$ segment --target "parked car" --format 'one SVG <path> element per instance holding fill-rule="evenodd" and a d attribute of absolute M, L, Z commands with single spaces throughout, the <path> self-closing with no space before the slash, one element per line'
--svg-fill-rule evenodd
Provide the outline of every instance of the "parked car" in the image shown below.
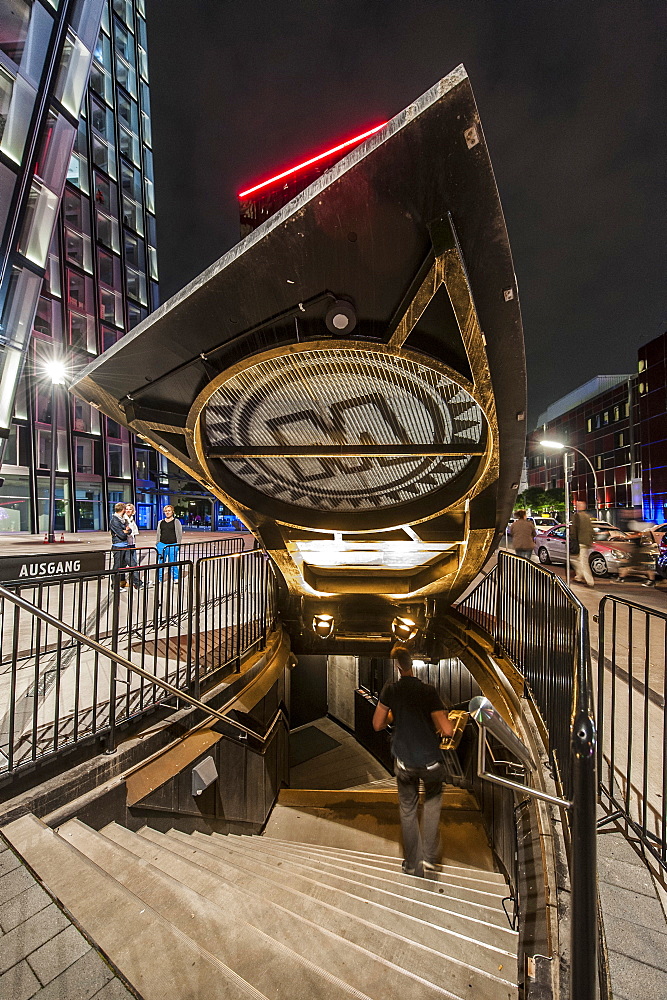
<path fill-rule="evenodd" d="M 548 517 L 536 516 L 532 518 L 537 530 L 545 531 L 552 527 L 557 527 L 560 523 L 556 518 Z"/>
<path fill-rule="evenodd" d="M 631 543 L 631 537 L 627 532 L 623 532 L 607 522 L 594 521 L 594 541 L 589 559 L 590 568 L 594 576 L 601 577 L 617 573 L 621 565 L 628 558 L 628 550 Z M 564 524 L 537 535 L 535 542 L 535 550 L 541 564 L 564 564 L 566 560 L 566 529 Z M 641 545 L 640 552 L 641 562 L 651 569 L 655 568 L 658 547 L 654 544 Z"/>

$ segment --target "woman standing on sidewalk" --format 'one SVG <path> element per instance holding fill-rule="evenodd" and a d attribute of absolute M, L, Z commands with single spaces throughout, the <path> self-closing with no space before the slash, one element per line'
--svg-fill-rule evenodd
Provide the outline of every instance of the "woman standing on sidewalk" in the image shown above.
<path fill-rule="evenodd" d="M 163 510 L 163 519 L 158 522 L 156 540 L 156 547 L 158 554 L 158 559 L 162 562 L 177 562 L 179 553 L 179 547 L 182 537 L 182 523 L 175 517 L 174 508 L 170 505 L 166 505 Z M 178 582 L 179 576 L 179 566 L 171 566 L 171 575 L 174 582 Z M 159 569 L 159 580 L 162 580 L 163 570 Z"/>

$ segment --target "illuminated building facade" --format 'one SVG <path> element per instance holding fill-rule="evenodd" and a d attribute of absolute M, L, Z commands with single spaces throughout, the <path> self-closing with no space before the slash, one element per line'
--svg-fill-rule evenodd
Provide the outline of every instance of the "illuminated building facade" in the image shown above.
<path fill-rule="evenodd" d="M 623 510 L 642 506 L 644 519 L 653 522 L 667 521 L 667 332 L 638 349 L 637 374 L 598 376 L 551 405 L 538 419 L 538 425 L 527 440 L 528 486 L 546 489 L 564 488 L 563 453 L 550 453 L 540 446 L 539 440 L 553 438 L 580 449 L 591 461 L 596 471 L 597 488 L 594 489 L 592 472 L 583 458 L 575 453 L 571 484 L 573 500 L 584 500 L 591 510 L 598 508 L 605 519 L 621 523 Z"/>
<path fill-rule="evenodd" d="M 0 531 L 46 531 L 52 424 L 50 383 L 43 376 L 47 360 L 60 357 L 72 376 L 81 371 L 94 357 L 115 344 L 158 305 L 156 231 L 145 9 L 143 0 L 0 0 L 0 218 L 2 281 L 0 300 L 2 347 L 0 433 L 5 437 L 0 496 Z M 145 527 L 155 522 L 160 488 L 168 485 L 166 459 L 94 408 L 61 390 L 57 410 L 56 530 L 97 530 L 106 528 L 110 509 L 118 499 L 136 502 Z"/>

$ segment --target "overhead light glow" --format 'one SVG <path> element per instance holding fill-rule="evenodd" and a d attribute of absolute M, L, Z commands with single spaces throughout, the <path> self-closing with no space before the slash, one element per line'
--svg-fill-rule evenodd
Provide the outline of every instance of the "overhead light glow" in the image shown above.
<path fill-rule="evenodd" d="M 543 440 L 539 442 L 542 447 L 549 448 L 556 450 L 562 450 L 566 447 L 564 443 L 551 440 Z"/>
<path fill-rule="evenodd" d="M 264 188 L 337 153 L 359 143 L 377 132 L 388 123 L 384 122 L 367 131 L 292 167 L 285 170 L 254 186 L 239 193 L 238 197 L 242 199 Z"/>
<path fill-rule="evenodd" d="M 319 636 L 323 638 L 329 638 L 333 632 L 335 624 L 333 616 L 328 614 L 318 614 L 313 617 L 312 626 L 313 631 Z"/>
<path fill-rule="evenodd" d="M 416 635 L 418 631 L 418 626 L 412 619 L 404 617 L 395 617 L 392 623 L 392 631 L 397 638 L 406 641 L 413 639 Z"/>
<path fill-rule="evenodd" d="M 44 374 L 50 379 L 53 384 L 60 385 L 65 384 L 66 365 L 58 359 L 53 359 L 44 363 Z"/>

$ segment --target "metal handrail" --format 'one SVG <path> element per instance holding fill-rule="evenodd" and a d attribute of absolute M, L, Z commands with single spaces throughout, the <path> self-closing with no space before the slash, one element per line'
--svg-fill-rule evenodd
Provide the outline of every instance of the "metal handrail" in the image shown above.
<path fill-rule="evenodd" d="M 127 658 L 94 639 L 90 638 L 76 629 L 39 608 L 10 590 L 0 585 L 0 596 L 59 631 L 65 633 L 83 645 L 108 658 L 115 664 L 120 665 L 151 683 L 160 687 L 169 694 L 182 700 L 194 707 L 242 732 L 245 738 L 251 736 L 261 741 L 266 741 L 275 723 L 275 719 L 264 737 L 254 731 L 175 686 L 138 666 Z"/>
<path fill-rule="evenodd" d="M 570 694 L 569 707 L 569 764 L 565 779 L 565 792 L 572 801 L 568 810 L 570 834 L 569 864 L 572 890 L 571 903 L 571 1000 L 587 1000 L 596 995 L 598 903 L 596 877 L 596 806 L 597 784 L 596 770 L 597 742 L 593 697 L 593 679 L 590 656 L 587 611 L 581 602 L 551 571 L 508 552 L 499 552 L 497 565 L 458 606 L 461 611 L 476 622 L 482 614 L 484 621 L 482 625 L 494 638 L 497 652 L 502 649 L 524 674 L 527 663 L 518 663 L 512 653 L 513 628 L 530 620 L 504 614 L 505 581 L 533 574 L 532 595 L 539 593 L 542 580 L 547 593 L 562 598 L 574 613 L 576 641 L 572 650 L 572 671 L 568 678 Z M 559 703 L 553 700 L 553 691 L 547 687 L 537 699 L 537 708 L 551 716 L 551 721 L 558 729 L 558 720 L 553 714 Z M 482 600 L 480 609 L 465 606 L 475 602 L 477 595 Z M 557 732 L 547 725 L 550 738 L 557 744 Z M 520 643 L 530 643 L 536 635 L 522 635 Z M 566 744 L 561 730 L 560 750 L 566 754 Z M 559 768 L 566 762 L 562 759 L 555 762 Z M 504 649 L 503 642 L 509 638 L 508 649 Z M 524 597 L 532 596 L 527 587 Z M 521 656 L 522 644 L 516 650 Z M 552 597 L 550 606 L 557 607 Z"/>

